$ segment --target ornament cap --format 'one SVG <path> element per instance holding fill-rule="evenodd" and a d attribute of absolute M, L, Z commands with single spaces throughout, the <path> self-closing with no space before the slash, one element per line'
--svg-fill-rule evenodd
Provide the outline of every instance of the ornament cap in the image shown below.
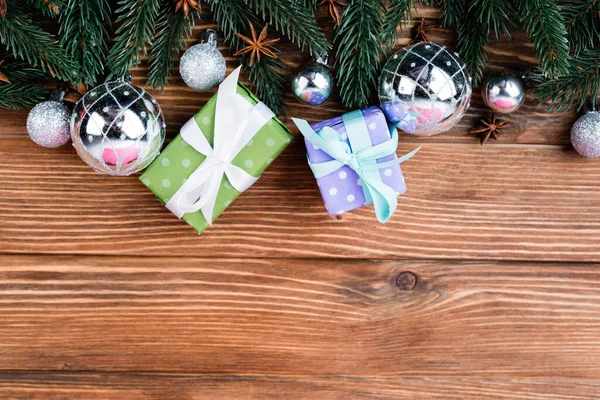
<path fill-rule="evenodd" d="M 55 89 L 50 93 L 50 100 L 53 101 L 61 102 L 64 98 L 66 95 L 67 91 L 64 87 L 59 87 Z"/>
<path fill-rule="evenodd" d="M 598 112 L 600 111 L 599 107 L 598 100 L 597 98 L 592 98 L 588 100 L 587 100 L 584 106 L 584 114 L 587 114 L 593 112 Z"/>
<path fill-rule="evenodd" d="M 128 72 L 125 73 L 125 74 L 117 78 L 116 81 L 125 83 L 132 84 L 132 77 L 130 73 Z"/>
<path fill-rule="evenodd" d="M 326 66 L 328 65 L 329 57 L 328 53 L 323 53 L 318 56 L 315 61 L 317 62 L 315 63 L 321 64 Z"/>
<path fill-rule="evenodd" d="M 216 48 L 218 45 L 218 36 L 215 30 L 211 29 L 207 29 L 207 30 L 203 32 L 200 43 L 207 43 Z"/>

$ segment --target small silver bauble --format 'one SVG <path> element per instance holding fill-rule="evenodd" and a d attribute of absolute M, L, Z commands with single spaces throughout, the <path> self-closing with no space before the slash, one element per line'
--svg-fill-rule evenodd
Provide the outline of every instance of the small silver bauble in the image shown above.
<path fill-rule="evenodd" d="M 493 111 L 499 113 L 510 113 L 519 109 L 524 102 L 525 98 L 525 83 L 522 78 L 509 72 L 502 72 L 493 74 L 487 77 L 484 82 L 482 89 L 482 97 L 486 105 Z"/>
<path fill-rule="evenodd" d="M 379 97 L 382 108 L 388 119 L 400 129 L 408 133 L 425 136 L 435 135 L 449 130 L 461 119 L 468 107 L 472 92 L 471 78 L 457 52 L 452 52 L 442 46 L 429 42 L 420 42 L 395 54 L 385 63 L 379 82 Z"/>
<path fill-rule="evenodd" d="M 125 176 L 142 170 L 158 155 L 165 137 L 165 124 L 162 112 L 155 99 L 144 90 L 132 84 L 125 78 L 120 80 L 107 82 L 94 88 L 85 94 L 77 104 L 71 118 L 71 137 L 75 148 L 79 156 L 96 171 L 111 175 Z"/>
<path fill-rule="evenodd" d="M 66 144 L 70 139 L 70 127 L 69 123 L 71 112 L 67 105 L 61 101 L 64 95 L 64 91 L 54 91 L 51 100 L 37 104 L 30 112 L 27 119 L 27 131 L 32 140 L 39 145 L 49 148 L 55 148 Z"/>
<path fill-rule="evenodd" d="M 218 42 L 216 31 L 209 29 L 204 33 L 200 44 L 195 45 L 187 49 L 182 56 L 180 60 L 180 74 L 186 85 L 197 90 L 207 90 L 216 86 L 223 80 L 226 70 L 226 63 L 224 58 L 217 48 Z"/>
<path fill-rule="evenodd" d="M 571 142 L 576 151 L 580 154 L 585 157 L 595 158 L 600 157 L 600 112 L 596 111 L 590 111 L 579 118 L 573 125 L 571 131 Z"/>
<path fill-rule="evenodd" d="M 319 105 L 325 102 L 331 95 L 334 85 L 334 80 L 331 72 L 327 66 L 327 56 L 325 55 L 318 58 L 316 62 L 308 65 L 301 68 L 293 78 L 291 86 L 294 96 L 303 102 L 312 105 Z"/>

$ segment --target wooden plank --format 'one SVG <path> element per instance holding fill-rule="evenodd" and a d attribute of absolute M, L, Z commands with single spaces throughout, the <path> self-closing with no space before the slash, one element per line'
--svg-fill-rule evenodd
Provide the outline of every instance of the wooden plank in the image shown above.
<path fill-rule="evenodd" d="M 507 117 L 514 122 L 499 138 L 498 143 L 568 144 L 570 128 L 576 117 L 575 112 L 545 114 L 543 107 L 538 107 L 535 99 L 529 94 L 525 107 Z M 186 86 L 176 72 L 169 80 L 169 84 L 163 93 L 155 90 L 151 90 L 161 105 L 167 121 L 169 136 L 174 136 L 182 125 L 212 96 L 215 90 L 202 92 L 194 91 Z M 488 71 L 502 70 L 519 71 L 536 64 L 535 56 L 525 34 L 517 30 L 510 40 L 503 38 L 490 40 Z M 470 128 L 477 124 L 480 118 L 489 112 L 480 99 L 479 88 L 475 88 L 471 108 L 465 117 L 456 128 L 445 134 L 425 139 L 409 135 L 403 135 L 402 140 L 406 142 L 447 143 L 478 143 L 478 138 L 468 133 Z M 348 110 L 344 108 L 336 92 L 330 101 L 319 107 L 306 106 L 296 101 L 288 90 L 285 97 L 289 116 L 300 117 L 314 122 L 336 116 Z M 0 112 L 0 136 L 21 135 L 26 134 L 25 122 L 28 110 L 8 111 Z M 280 55 L 285 64 L 285 75 L 291 78 L 297 67 L 310 62 L 308 55 L 300 52 L 294 44 L 282 40 L 279 47 L 281 51 Z M 436 28 L 430 32 L 433 42 L 455 47 L 455 34 L 452 30 Z M 320 7 L 318 15 L 319 24 L 324 30 L 331 41 L 333 37 L 331 18 L 327 15 L 327 7 Z M 208 28 L 216 29 L 209 13 L 195 29 L 189 44 L 196 43 L 202 31 Z M 417 18 L 424 17 L 428 19 L 428 24 L 439 25 L 439 14 L 436 9 L 419 7 Z M 139 85 L 145 85 L 148 68 L 147 59 L 143 64 L 132 70 L 134 82 Z M 409 28 L 400 33 L 400 38 L 394 52 L 411 43 L 411 33 Z M 227 47 L 222 44 L 220 49 L 226 57 L 230 71 L 239 65 L 238 59 L 230 55 Z M 283 120 L 289 127 L 293 125 L 288 117 Z M 378 104 L 377 97 L 372 97 L 373 104 Z"/>
<path fill-rule="evenodd" d="M 0 370 L 51 370 L 125 372 L 187 372 L 209 374 L 386 376 L 521 378 L 600 379 L 600 268 L 592 264 L 486 263 L 250 260 L 182 258 L 72 257 L 21 257 L 0 257 Z M 413 290 L 406 273 L 397 285 L 399 274 L 409 271 L 417 278 Z"/>
<path fill-rule="evenodd" d="M 443 144 L 425 145 L 419 154 L 403 165 L 409 192 L 400 197 L 397 213 L 388 224 L 378 224 L 370 206 L 335 218 L 327 215 L 313 177 L 306 163 L 303 143 L 297 139 L 274 163 L 254 186 L 245 193 L 199 238 L 188 225 L 173 217 L 135 177 L 116 178 L 94 173 L 69 148 L 54 150 L 39 148 L 24 137 L 0 138 L 0 253 L 98 254 L 249 257 L 322 257 L 403 259 L 412 257 L 427 258 L 585 261 L 600 261 L 600 192 L 598 164 L 559 147 L 527 146 L 490 146 Z M 413 149 L 415 145 L 400 145 L 400 154 Z"/>
<path fill-rule="evenodd" d="M 449 377 L 424 377 L 410 376 L 406 377 L 268 376 L 207 376 L 187 375 L 60 373 L 0 373 L 0 398 L 20 398 L 49 400 L 56 399 L 153 399 L 168 400 L 193 399 L 197 400 L 230 399 L 319 399 L 323 400 L 348 399 L 442 399 L 455 400 L 474 399 L 489 400 L 496 399 L 545 400 L 549 398 L 578 400 L 595 399 L 600 391 L 600 383 L 596 380 L 574 379 L 527 378 L 505 379 L 479 377 L 475 378 Z"/>

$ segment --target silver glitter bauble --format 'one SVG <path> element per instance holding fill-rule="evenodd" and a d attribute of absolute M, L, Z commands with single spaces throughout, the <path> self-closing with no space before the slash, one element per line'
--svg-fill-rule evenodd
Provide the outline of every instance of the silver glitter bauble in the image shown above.
<path fill-rule="evenodd" d="M 71 137 L 75 148 L 80 158 L 97 171 L 111 175 L 125 176 L 142 170 L 158 155 L 165 137 L 165 124 L 162 112 L 155 99 L 144 90 L 131 84 L 125 79 L 105 83 L 94 88 L 85 94 L 77 104 L 71 118 Z"/>
<path fill-rule="evenodd" d="M 202 42 L 187 49 L 182 56 L 180 60 L 180 74 L 186 85 L 197 90 L 207 90 L 216 86 L 223 80 L 226 70 L 226 63 L 224 58 L 217 48 L 218 40 L 217 34 L 214 30 L 208 29 L 203 35 Z"/>
<path fill-rule="evenodd" d="M 482 89 L 482 97 L 486 105 L 493 111 L 499 113 L 510 113 L 519 109 L 524 102 L 525 98 L 525 83 L 522 78 L 509 72 L 498 73 L 492 74 L 485 79 Z"/>
<path fill-rule="evenodd" d="M 571 142 L 576 151 L 583 156 L 593 158 L 600 157 L 600 112 L 596 111 L 591 111 L 580 117 L 573 125 L 571 131 Z"/>
<path fill-rule="evenodd" d="M 408 133 L 425 136 L 435 135 L 451 129 L 463 116 L 469 105 L 472 91 L 471 80 L 464 64 L 457 53 L 451 52 L 444 47 L 430 42 L 416 44 L 393 55 L 385 64 L 379 82 L 379 97 L 382 108 L 388 119 L 400 129 Z"/>
<path fill-rule="evenodd" d="M 69 122 L 71 114 L 70 110 L 65 103 L 55 100 L 51 100 L 37 104 L 30 112 L 27 119 L 27 131 L 32 140 L 39 145 L 49 148 L 55 148 L 66 144 L 70 139 L 70 126 Z"/>
<path fill-rule="evenodd" d="M 296 98 L 305 103 L 312 105 L 319 105 L 325 102 L 331 95 L 334 85 L 333 75 L 327 66 L 327 56 L 320 56 L 316 62 L 303 67 L 299 70 L 292 80 L 292 91 Z"/>

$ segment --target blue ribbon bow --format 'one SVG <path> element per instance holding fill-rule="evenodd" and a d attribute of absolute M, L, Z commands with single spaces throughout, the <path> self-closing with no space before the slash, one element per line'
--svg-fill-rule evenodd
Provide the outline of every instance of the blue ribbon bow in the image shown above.
<path fill-rule="evenodd" d="M 332 127 L 325 127 L 316 133 L 304 119 L 291 118 L 308 141 L 331 156 L 333 160 L 321 163 L 312 163 L 308 158 L 308 163 L 316 178 L 320 178 L 334 172 L 346 164 L 356 172 L 360 179 L 367 198 L 372 200 L 378 221 L 384 223 L 388 221 L 397 208 L 397 193 L 390 187 L 381 181 L 378 170 L 402 163 L 413 156 L 419 151 L 420 147 L 397 159 L 377 164 L 377 159 L 385 157 L 395 153 L 398 143 L 398 135 L 395 126 L 389 126 L 391 139 L 377 145 L 355 152 L 350 147 Z M 351 126 L 346 126 L 347 131 L 354 128 Z M 361 113 L 360 118 L 364 121 Z"/>

